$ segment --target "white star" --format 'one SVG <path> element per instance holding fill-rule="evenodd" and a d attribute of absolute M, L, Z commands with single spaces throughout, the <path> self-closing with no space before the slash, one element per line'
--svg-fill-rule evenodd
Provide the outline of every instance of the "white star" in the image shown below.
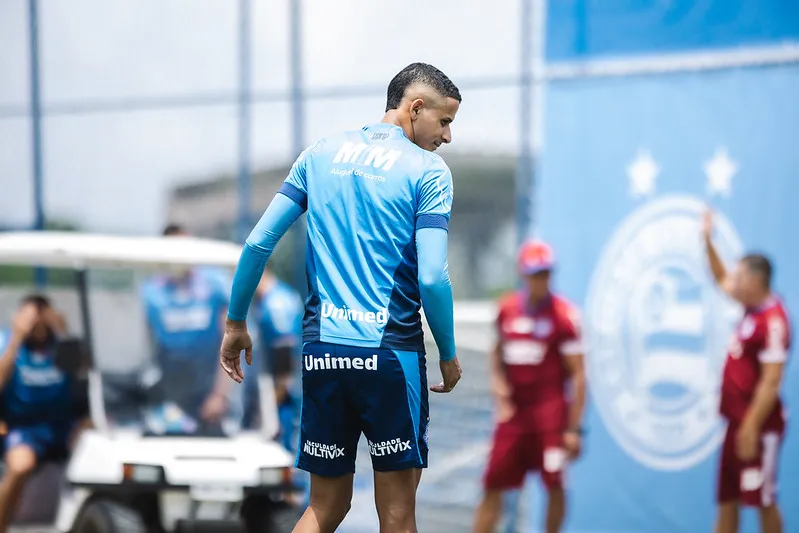
<path fill-rule="evenodd" d="M 633 197 L 646 196 L 653 194 L 655 187 L 655 181 L 660 172 L 660 169 L 648 151 L 644 150 L 639 152 L 634 161 L 627 166 L 627 173 L 630 180 L 630 193 Z"/>
<path fill-rule="evenodd" d="M 705 162 L 703 168 L 705 174 L 707 178 L 707 190 L 709 195 L 719 194 L 729 196 L 731 192 L 731 180 L 738 170 L 736 163 L 728 156 L 726 148 L 717 148 L 713 157 Z"/>

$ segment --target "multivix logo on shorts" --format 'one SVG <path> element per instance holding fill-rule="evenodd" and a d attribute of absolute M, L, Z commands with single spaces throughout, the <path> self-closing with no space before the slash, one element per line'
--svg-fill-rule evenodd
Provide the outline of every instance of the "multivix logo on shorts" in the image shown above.
<path fill-rule="evenodd" d="M 727 341 L 736 321 L 736 308 L 723 298 L 711 281 L 700 233 L 703 204 L 692 197 L 674 196 L 651 201 L 630 215 L 617 229 L 606 246 L 590 285 L 586 309 L 590 356 L 586 360 L 592 391 L 600 414 L 611 435 L 627 453 L 646 466 L 660 470 L 687 469 L 700 462 L 717 448 L 724 429 L 717 413 L 721 373 Z M 730 262 L 741 253 L 741 244 L 730 223 L 721 216 L 716 216 L 716 241 L 723 259 Z"/>
<path fill-rule="evenodd" d="M 322 318 L 330 318 L 334 320 L 340 320 L 369 323 L 386 324 L 388 320 L 388 314 L 387 310 L 383 310 L 376 312 L 365 312 L 361 310 L 352 309 L 345 306 L 340 308 L 328 303 L 323 303 L 321 307 Z"/>
<path fill-rule="evenodd" d="M 309 441 L 305 441 L 303 444 L 303 453 L 312 456 L 325 459 L 335 459 L 344 456 L 345 449 L 334 444 L 325 444 Z"/>

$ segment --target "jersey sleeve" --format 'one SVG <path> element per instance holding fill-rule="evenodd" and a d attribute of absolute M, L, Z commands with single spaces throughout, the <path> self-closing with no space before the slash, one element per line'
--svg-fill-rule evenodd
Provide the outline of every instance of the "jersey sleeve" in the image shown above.
<path fill-rule="evenodd" d="M 453 179 L 450 171 L 443 160 L 426 172 L 420 183 L 418 198 L 416 229 L 427 228 L 438 228 L 447 229 L 454 197 Z"/>
<path fill-rule="evenodd" d="M 783 316 L 777 313 L 773 313 L 767 316 L 765 322 L 765 341 L 763 350 L 758 355 L 758 360 L 762 363 L 783 363 L 787 360 L 790 338 L 787 322 Z"/>
<path fill-rule="evenodd" d="M 305 149 L 297 158 L 291 168 L 287 177 L 278 192 L 291 199 L 301 207 L 303 211 L 307 209 L 307 196 L 308 192 L 307 181 L 307 168 L 310 157 L 317 152 L 321 145 L 321 141 Z"/>
<path fill-rule="evenodd" d="M 582 337 L 579 312 L 576 307 L 570 305 L 565 308 L 561 318 L 563 331 L 559 348 L 561 353 L 565 356 L 583 355 L 585 349 Z"/>

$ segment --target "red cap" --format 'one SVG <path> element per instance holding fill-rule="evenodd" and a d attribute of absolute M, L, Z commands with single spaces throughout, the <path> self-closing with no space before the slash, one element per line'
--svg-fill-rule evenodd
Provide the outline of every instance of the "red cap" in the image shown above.
<path fill-rule="evenodd" d="M 520 248 L 518 255 L 518 267 L 521 274 L 525 275 L 529 275 L 544 271 L 551 270 L 555 264 L 555 257 L 553 249 L 543 241 L 537 240 L 531 240 L 524 243 Z"/>

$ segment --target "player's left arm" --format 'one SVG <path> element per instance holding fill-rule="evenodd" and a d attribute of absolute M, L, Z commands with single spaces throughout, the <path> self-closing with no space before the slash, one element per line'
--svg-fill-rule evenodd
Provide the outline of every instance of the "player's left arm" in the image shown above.
<path fill-rule="evenodd" d="M 584 365 L 584 345 L 582 340 L 579 315 L 575 308 L 568 311 L 564 338 L 559 347 L 569 375 L 571 397 L 569 402 L 568 423 L 567 431 L 582 434 L 582 424 L 586 394 L 586 381 Z"/>
<path fill-rule="evenodd" d="M 784 318 L 778 315 L 773 315 L 767 318 L 765 344 L 763 349 L 758 356 L 760 367 L 760 374 L 753 399 L 745 415 L 742 425 L 758 432 L 773 410 L 777 402 L 782 381 L 784 365 L 787 359 L 789 343 L 789 335 L 788 326 Z"/>

